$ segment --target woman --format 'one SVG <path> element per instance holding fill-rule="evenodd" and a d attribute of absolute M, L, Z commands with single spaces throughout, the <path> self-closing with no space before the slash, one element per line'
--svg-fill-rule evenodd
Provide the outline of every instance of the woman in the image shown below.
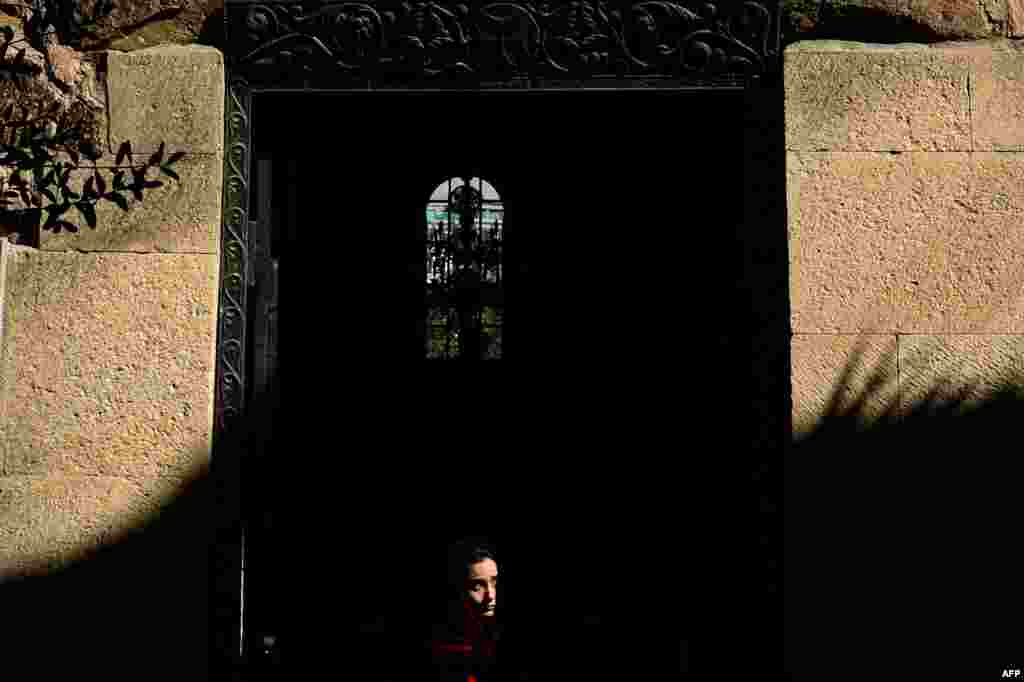
<path fill-rule="evenodd" d="M 446 622 L 435 626 L 430 644 L 431 657 L 438 682 L 493 682 L 528 679 L 520 673 L 512 673 L 513 666 L 507 656 L 499 665 L 498 646 L 502 636 L 502 627 L 499 622 L 498 579 L 498 567 L 496 553 L 485 541 L 466 539 L 456 543 L 450 548 L 448 573 L 450 597 Z"/>

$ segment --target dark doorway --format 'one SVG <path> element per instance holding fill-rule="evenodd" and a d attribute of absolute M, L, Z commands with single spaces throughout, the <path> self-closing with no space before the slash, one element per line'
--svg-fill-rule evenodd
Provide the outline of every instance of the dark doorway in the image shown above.
<path fill-rule="evenodd" d="M 436 615 L 445 544 L 466 533 L 489 534 L 506 558 L 503 599 L 511 617 L 553 637 L 599 653 L 587 658 L 594 671 L 608 670 L 606 657 L 688 637 L 694 628 L 729 633 L 744 601 L 746 491 L 722 483 L 741 470 L 751 415 L 743 396 L 750 360 L 737 354 L 750 327 L 739 237 L 743 200 L 742 93 L 738 91 L 606 91 L 482 92 L 269 93 L 255 96 L 255 156 L 272 162 L 274 217 L 269 243 L 279 264 L 279 366 L 282 405 L 275 424 L 275 446 L 254 499 L 264 500 L 266 522 L 249 533 L 249 606 L 252 628 L 280 635 L 284 659 L 296 661 L 336 638 L 412 637 Z M 464 172 L 495 185 L 505 205 L 505 322 L 502 360 L 469 364 L 423 359 L 423 208 L 437 183 Z M 551 574 L 572 570 L 579 576 L 563 586 Z M 366 644 L 361 661 L 375 667 L 374 647 Z"/>

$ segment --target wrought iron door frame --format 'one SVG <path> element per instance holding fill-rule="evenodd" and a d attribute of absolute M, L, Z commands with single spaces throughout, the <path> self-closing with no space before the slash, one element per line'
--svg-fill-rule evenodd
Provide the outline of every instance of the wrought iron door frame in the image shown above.
<path fill-rule="evenodd" d="M 216 430 L 221 432 L 242 413 L 245 401 L 245 334 L 251 248 L 248 212 L 253 159 L 252 120 L 253 95 L 266 92 L 365 92 L 369 90 L 398 90 L 411 92 L 539 90 L 543 91 L 689 89 L 734 90 L 749 87 L 765 76 L 775 76 L 780 70 L 779 35 L 781 0 L 765 4 L 719 0 L 718 5 L 732 9 L 716 19 L 716 3 L 700 2 L 702 16 L 686 8 L 689 3 L 555 0 L 488 4 L 472 3 L 418 2 L 401 4 L 419 9 L 427 16 L 448 16 L 447 3 L 464 9 L 480 23 L 489 8 L 518 7 L 528 25 L 539 29 L 535 16 L 555 17 L 560 9 L 590 6 L 620 14 L 619 26 L 631 23 L 650 27 L 655 6 L 668 17 L 652 28 L 666 32 L 688 25 L 697 29 L 679 37 L 674 51 L 659 63 L 630 72 L 608 73 L 613 53 L 638 64 L 625 31 L 612 32 L 610 47 L 593 56 L 593 67 L 578 63 L 568 70 L 551 59 L 547 44 L 539 45 L 542 58 L 534 56 L 531 69 L 510 70 L 504 80 L 494 80 L 495 67 L 481 56 L 456 61 L 456 76 L 448 79 L 435 54 L 395 28 L 390 38 L 410 42 L 409 52 L 420 55 L 417 68 L 401 71 L 389 66 L 392 55 L 382 48 L 373 60 L 363 55 L 363 64 L 346 64 L 346 47 L 339 37 L 363 35 L 344 24 L 364 25 L 364 14 L 377 18 L 377 31 L 384 31 L 382 17 L 395 14 L 397 2 L 327 2 L 226 0 L 225 15 L 226 54 L 225 151 L 221 241 L 222 252 L 218 338 Z M 667 57 L 685 61 L 686 45 L 701 53 L 716 42 L 734 46 L 742 55 L 719 54 L 726 62 L 752 57 L 728 26 L 739 10 L 754 8 L 769 22 L 759 51 L 752 51 L 760 61 L 737 78 L 735 74 L 681 68 Z M 546 13 L 531 10 L 542 5 L 555 9 Z M 487 78 L 475 76 L 472 67 L 478 66 Z M 547 42 L 567 41 L 571 38 L 556 36 Z M 293 21 L 293 30 L 287 32 L 286 19 Z M 464 46 L 464 52 L 473 57 L 473 49 Z"/>
<path fill-rule="evenodd" d="M 249 215 L 253 154 L 252 123 L 254 94 L 269 92 L 468 91 L 683 89 L 741 90 L 781 72 L 781 0 L 628 1 L 624 0 L 518 0 L 514 3 L 467 0 L 371 0 L 365 2 L 225 0 L 225 141 L 221 244 L 220 292 L 215 382 L 214 464 L 238 472 L 240 462 L 222 462 L 224 436 L 246 411 L 249 287 L 267 272 L 255 262 L 265 263 L 266 230 L 253 230 Z M 237 678 L 243 658 L 244 522 L 231 537 L 219 538 L 213 559 L 213 657 L 227 676 Z M 269 195 L 259 196 L 264 213 L 269 207 Z"/>

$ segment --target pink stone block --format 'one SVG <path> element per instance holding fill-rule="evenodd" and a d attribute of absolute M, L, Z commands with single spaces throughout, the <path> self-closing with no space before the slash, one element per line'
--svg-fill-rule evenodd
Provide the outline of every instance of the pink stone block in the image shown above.
<path fill-rule="evenodd" d="M 959 50 L 930 48 L 925 45 L 875 46 L 834 41 L 809 41 L 788 47 L 784 56 L 786 128 L 786 148 L 791 151 L 856 151 L 969 150 L 971 145 L 969 75 L 968 55 Z"/>
<path fill-rule="evenodd" d="M 795 333 L 847 333 L 892 331 L 897 309 L 897 293 L 902 269 L 902 251 L 907 235 L 912 232 L 914 217 L 911 213 L 911 162 L 908 154 L 878 154 L 859 152 L 842 154 L 790 152 L 787 158 L 791 324 Z"/>
<path fill-rule="evenodd" d="M 924 333 L 1019 333 L 1024 332 L 1024 220 L 1024 154 L 977 153 L 913 154 L 913 187 L 909 226 L 901 247 L 903 256 L 896 289 L 898 331 Z"/>
<path fill-rule="evenodd" d="M 792 339 L 791 350 L 792 403 L 793 435 L 798 438 L 811 432 L 828 416 L 846 416 L 856 418 L 866 425 L 883 418 L 898 414 L 898 392 L 895 335 L 795 334 Z"/>
<path fill-rule="evenodd" d="M 968 50 L 972 64 L 972 108 L 973 150 L 1024 151 L 1024 51 L 1016 47 L 1011 47 L 1005 43 L 997 43 L 991 47 L 977 46 Z"/>

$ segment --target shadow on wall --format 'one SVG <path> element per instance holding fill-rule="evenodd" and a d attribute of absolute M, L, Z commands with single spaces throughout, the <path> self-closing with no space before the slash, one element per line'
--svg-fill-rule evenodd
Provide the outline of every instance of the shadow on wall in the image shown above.
<path fill-rule="evenodd" d="M 836 391 L 824 416 L 814 431 L 791 446 L 785 465 L 784 539 L 785 654 L 787 671 L 798 681 L 821 679 L 824 670 L 897 680 L 904 673 L 930 674 L 955 679 L 996 679 L 1004 668 L 1018 666 L 1024 649 L 1024 625 L 1018 612 L 1022 599 L 1021 485 L 1020 428 L 1024 414 L 1024 382 L 1005 382 L 988 390 L 963 385 L 954 378 L 930 382 L 930 392 L 900 409 L 899 398 L 880 413 L 868 405 L 881 394 L 891 395 L 893 378 L 874 369 L 869 383 L 852 401 Z M 843 387 L 862 363 L 857 352 L 836 385 Z M 914 383 L 905 369 L 899 385 Z"/>
<path fill-rule="evenodd" d="M 699 479 L 704 499 L 721 496 L 742 506 L 726 532 L 715 514 L 699 508 L 688 527 L 710 528 L 709 548 L 732 547 L 734 561 L 723 572 L 715 551 L 702 553 L 695 562 L 708 567 L 707 581 L 669 594 L 674 603 L 686 603 L 679 593 L 693 594 L 698 615 L 687 615 L 696 671 L 710 664 L 714 680 L 725 669 L 777 671 L 778 585 L 784 583 L 786 667 L 796 680 L 821 680 L 838 670 L 872 674 L 864 679 L 893 678 L 897 668 L 941 676 L 957 667 L 972 671 L 959 679 L 984 679 L 1019 661 L 1021 634 L 1020 464 L 1016 454 L 1022 394 L 1011 384 L 979 400 L 941 386 L 907 413 L 890 412 L 869 424 L 859 418 L 872 395 L 886 385 L 881 377 L 850 405 L 836 399 L 818 429 L 785 451 L 784 580 L 778 567 L 765 570 L 777 539 L 781 457 L 789 436 L 789 322 L 781 87 L 751 93 L 745 148 L 745 288 L 749 295 L 750 335 L 731 340 L 740 369 L 727 406 L 712 406 L 715 415 L 727 414 L 728 437 L 751 445 L 745 454 L 712 449 L 716 479 Z M 36 678 L 195 680 L 210 667 L 210 679 L 228 679 L 210 650 L 207 612 L 212 575 L 206 552 L 238 528 L 246 481 L 240 472 L 269 450 L 273 435 L 266 430 L 277 399 L 271 397 L 228 435 L 208 477 L 194 482 L 155 522 L 59 573 L 0 584 L 4 661 L 32 666 Z M 311 568 L 306 585 L 280 584 L 281 594 L 316 597 L 318 581 L 335 581 L 343 568 L 318 546 L 302 548 Z M 345 655 L 353 640 L 327 623 L 319 629 L 326 649 L 306 649 L 345 676 Z M 298 465 L 265 476 L 300 500 L 305 490 L 293 484 L 315 473 Z M 685 457 L 701 459 L 708 452 L 692 432 L 718 425 L 694 420 L 680 427 Z M 631 647 L 648 633 L 622 625 L 623 638 Z M 668 638 L 635 651 L 655 657 Z M 338 539 L 326 535 L 317 541 L 337 549 Z M 649 595 L 654 588 L 638 583 L 627 587 Z M 321 619 L 334 613 L 309 607 Z M 662 546 L 678 548 L 674 535 Z M 706 482 L 740 481 L 735 487 Z"/>
<path fill-rule="evenodd" d="M 869 423 L 860 418 L 871 395 L 886 386 L 881 378 L 846 408 L 836 400 L 818 429 L 789 450 L 786 465 L 785 593 L 786 667 L 793 680 L 816 680 L 828 669 L 868 673 L 922 669 L 963 673 L 958 679 L 983 679 L 1019 660 L 1022 551 L 1019 538 L 1021 465 L 1016 453 L 1024 389 L 1011 384 L 979 397 L 938 384 L 931 395 L 902 416 L 894 409 Z M 209 679 L 229 679 L 210 652 L 207 597 L 213 577 L 205 553 L 238 526 L 243 490 L 254 490 L 231 463 L 265 453 L 272 436 L 266 429 L 270 400 L 234 433 L 210 476 L 193 484 L 151 525 L 59 573 L 2 584 L 5 660 L 37 666 L 41 679 L 60 679 L 64 674 L 110 680 L 197 680 L 210 667 Z M 337 665 L 349 671 L 372 650 L 385 662 L 402 656 L 399 646 L 415 647 L 412 631 L 360 638 L 334 606 L 345 602 L 344 557 L 323 549 L 338 543 L 325 536 L 322 546 L 304 549 L 301 585 L 283 580 L 276 586 L 294 613 L 309 613 L 309 623 L 285 623 L 285 631 L 308 633 L 310 643 L 285 642 L 290 667 Z M 747 603 L 744 618 L 760 625 L 760 641 L 744 629 L 719 630 L 714 607 L 735 602 L 734 593 L 752 594 L 730 574 L 709 576 L 710 583 L 673 587 L 672 600 L 691 600 L 702 613 L 688 626 L 698 655 L 694 672 L 724 668 L 758 650 L 757 670 L 771 672 L 778 612 L 771 601 Z M 675 643 L 658 631 L 643 632 L 659 622 L 614 622 L 587 632 L 552 627 L 550 616 L 520 613 L 519 628 L 537 626 L 531 644 L 560 644 L 548 653 L 585 663 L 594 641 L 630 649 L 609 654 L 624 666 L 674 654 Z M 654 546 L 634 564 L 638 572 L 659 566 Z M 274 485 L 288 491 L 300 472 L 272 475 Z M 562 660 L 546 669 L 572 673 L 573 665 Z M 631 583 L 632 596 L 652 596 L 644 586 Z M 735 609 L 716 616 L 736 624 Z M 380 681 L 390 678 L 362 673 L 355 678 Z M 407 547 L 403 538 L 395 537 L 395 548 Z M 556 679 L 541 672 L 530 680 Z M 259 511 L 259 500 L 246 502 Z M 566 548 L 579 548 L 569 537 Z"/>
<path fill-rule="evenodd" d="M 58 571 L 3 581 L 0 588 L 5 623 L 1 627 L 5 661 L 39 679 L 94 678 L 108 680 L 231 680 L 226 659 L 213 655 L 211 610 L 216 602 L 209 598 L 217 584 L 216 553 L 209 551 L 234 537 L 240 524 L 243 481 L 240 471 L 266 452 L 272 432 L 266 426 L 275 406 L 276 396 L 253 406 L 251 418 L 242 421 L 222 438 L 208 474 L 183 486 L 180 494 L 146 525 L 130 531 Z"/>

